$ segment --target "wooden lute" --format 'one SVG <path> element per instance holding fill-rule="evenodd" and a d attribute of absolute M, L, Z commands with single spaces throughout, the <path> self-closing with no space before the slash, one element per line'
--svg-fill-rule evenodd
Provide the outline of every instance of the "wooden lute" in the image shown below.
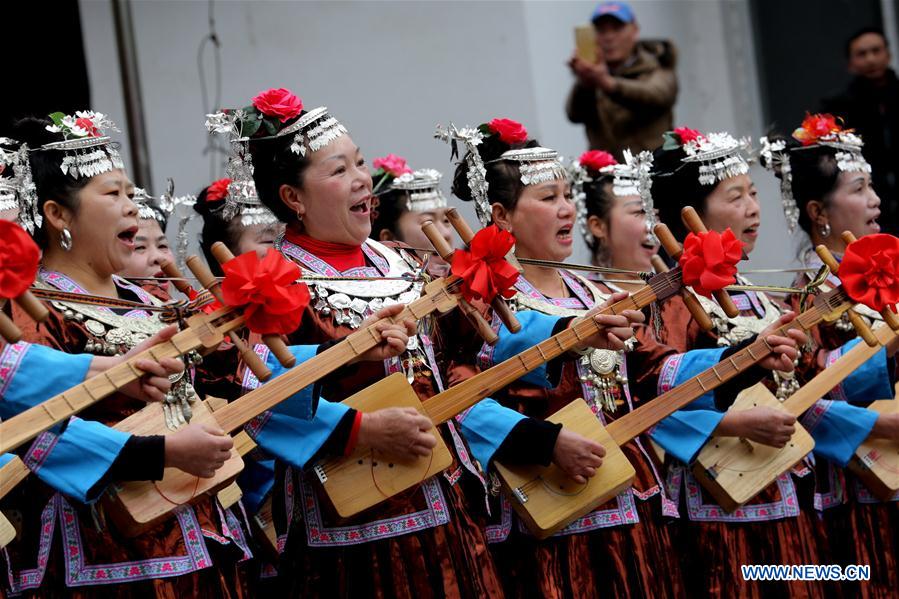
<path fill-rule="evenodd" d="M 574 323 L 566 330 L 517 355 L 422 402 L 402 377 L 394 375 L 348 398 L 345 402 L 358 410 L 369 412 L 392 406 L 414 407 L 433 422 L 435 426 L 444 422 L 547 362 L 580 345 L 599 330 L 594 320 L 586 319 Z M 433 456 L 409 460 L 402 460 L 380 455 L 369 448 L 359 448 L 351 456 L 330 458 L 315 465 L 313 470 L 338 514 L 344 517 L 352 516 L 420 483 L 438 473 L 449 464 L 450 457 L 441 451 Z M 655 275 L 645 286 L 627 298 L 605 309 L 604 314 L 619 314 L 625 310 L 638 310 L 683 290 L 680 267 L 671 271 Z M 434 245 L 445 260 L 450 260 L 452 251 L 438 240 Z M 661 224 L 656 233 L 679 247 L 667 227 Z M 709 318 L 696 301 L 694 307 L 702 317 Z M 621 454 L 622 459 L 632 478 L 633 470 Z M 577 423 L 573 428 L 584 435 L 584 427 Z M 581 401 L 583 408 L 590 412 L 585 403 Z M 470 237 L 462 232 L 463 240 Z M 612 473 L 612 466 L 605 471 Z M 451 221 L 458 220 L 458 214 Z"/>
<path fill-rule="evenodd" d="M 131 535 L 137 534 L 168 516 L 172 510 L 231 483 L 244 466 L 236 446 L 229 461 L 210 479 L 200 479 L 173 468 L 167 468 L 161 481 L 136 481 L 116 485 L 109 494 L 108 510 L 120 529 Z M 195 416 L 230 433 L 238 430 L 253 419 L 289 397 L 352 361 L 381 342 L 380 335 L 374 324 L 349 335 L 340 342 L 273 380 L 211 413 Z M 424 287 L 422 297 L 405 306 L 401 313 L 389 319 L 394 323 L 409 319 L 417 321 L 434 312 L 445 313 L 460 305 L 478 331 L 484 332 L 485 340 L 495 342 L 496 336 L 480 314 L 461 297 L 461 279 L 452 276 L 433 281 Z M 159 407 L 151 405 L 118 424 L 116 428 L 148 434 L 167 434 L 171 432 L 161 426 Z M 202 284 L 221 301 L 220 286 L 211 273 L 196 269 L 195 273 Z M 215 244 L 211 250 L 222 264 L 233 257 L 223 244 Z M 432 225 L 424 228 L 430 238 L 443 240 Z M 510 327 L 521 328 L 512 315 Z M 441 455 L 439 445 L 434 457 Z M 442 451 L 449 457 L 445 444 Z"/>
<path fill-rule="evenodd" d="M 729 512 L 736 510 L 761 492 L 813 450 L 814 442 L 810 434 L 797 421 L 795 434 L 783 448 L 777 448 L 736 437 L 712 437 L 699 454 L 693 467 L 693 474 L 722 507 Z M 798 418 L 821 398 L 879 351 L 882 346 L 895 337 L 895 330 L 899 330 L 899 318 L 887 308 L 882 313 L 886 324 L 873 333 L 855 311 L 848 310 L 850 321 L 866 343 L 856 346 L 782 402 L 775 397 L 760 383 L 742 392 L 730 409 L 743 410 L 759 406 L 766 406 L 784 411 Z M 876 492 L 885 493 L 893 483 L 899 491 L 899 478 L 890 473 L 889 461 L 897 452 L 885 450 L 889 443 L 878 440 L 862 445 L 850 467 L 861 471 L 860 477 Z M 815 250 L 834 275 L 838 275 L 839 265 L 823 245 Z M 843 237 L 847 244 L 856 240 L 850 232 L 844 232 Z M 890 408 L 895 404 L 891 401 L 873 408 Z M 862 455 L 871 466 L 867 468 L 857 455 Z"/>
<path fill-rule="evenodd" d="M 890 501 L 899 491 L 899 442 L 887 439 L 876 439 L 864 442 L 856 451 L 848 466 L 851 471 L 860 479 L 876 498 L 882 501 Z M 899 399 L 875 401 L 867 407 L 879 414 L 892 414 L 899 411 Z M 895 391 L 899 394 L 899 383 Z"/>
<path fill-rule="evenodd" d="M 503 485 L 514 499 L 513 506 L 535 536 L 544 539 L 613 497 L 625 486 L 623 472 L 627 469 L 618 460 L 619 452 L 610 451 L 612 444 L 621 447 L 671 414 L 753 366 L 772 352 L 765 339 L 758 339 L 751 344 L 709 369 L 609 424 L 603 432 L 601 425 L 582 400 L 575 400 L 583 406 L 567 406 L 548 419 L 573 428 L 582 434 L 587 430 L 593 430 L 590 439 L 604 439 L 607 453 L 603 466 L 585 485 L 579 485 L 559 472 L 558 467 L 509 467 L 497 465 Z M 790 329 L 808 330 L 821 321 L 832 321 L 851 308 L 853 303 L 841 288 L 816 297 L 812 307 L 774 333 L 783 336 Z M 657 235 L 667 250 L 672 240 L 657 230 Z M 606 477 L 602 471 L 611 465 L 613 473 Z"/>

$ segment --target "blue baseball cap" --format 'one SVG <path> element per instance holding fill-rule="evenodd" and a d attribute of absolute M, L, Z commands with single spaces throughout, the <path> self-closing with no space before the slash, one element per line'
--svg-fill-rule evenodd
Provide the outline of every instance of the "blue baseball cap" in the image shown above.
<path fill-rule="evenodd" d="M 631 6 L 624 2 L 610 1 L 612 2 L 601 2 L 596 8 L 593 13 L 591 20 L 594 24 L 602 17 L 612 17 L 623 23 L 632 23 L 636 20 Z"/>

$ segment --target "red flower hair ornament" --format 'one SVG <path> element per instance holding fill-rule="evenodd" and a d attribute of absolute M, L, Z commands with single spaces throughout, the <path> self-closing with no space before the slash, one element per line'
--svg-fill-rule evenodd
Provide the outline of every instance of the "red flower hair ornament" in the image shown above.
<path fill-rule="evenodd" d="M 223 200 L 227 197 L 228 187 L 232 180 L 229 178 L 222 178 L 212 183 L 208 188 L 206 198 L 206 202 L 214 202 Z"/>
<path fill-rule="evenodd" d="M 459 249 L 454 252 L 451 267 L 452 274 L 462 279 L 462 295 L 466 300 L 479 299 L 489 304 L 498 294 L 509 299 L 516 293 L 513 287 L 520 273 L 505 260 L 505 256 L 512 248 L 515 242 L 514 237 L 507 231 L 501 229 L 495 225 L 491 225 L 477 232 L 469 245 L 469 250 Z"/>
<path fill-rule="evenodd" d="M 743 243 L 735 237 L 731 229 L 727 228 L 724 232 L 710 231 L 697 234 L 692 232 L 688 234 L 684 242 L 683 253 L 679 260 L 683 273 L 683 283 L 691 287 L 698 294 L 711 297 L 712 293 L 734 283 L 737 271 L 736 264 L 742 259 Z"/>
<path fill-rule="evenodd" d="M 254 250 L 241 255 L 221 265 L 226 276 L 222 282 L 222 294 L 224 302 L 227 306 L 243 307 L 247 326 L 251 331 L 261 334 L 289 334 L 297 329 L 310 298 L 307 285 L 294 283 L 301 275 L 299 267 L 294 263 L 286 259 L 277 251 L 269 249 L 261 260 Z"/>
<path fill-rule="evenodd" d="M 502 118 L 496 118 L 487 123 L 485 133 L 497 134 L 501 141 L 509 145 L 513 145 L 525 142 L 528 138 L 528 133 L 526 128 L 520 123 L 510 119 Z"/>
<path fill-rule="evenodd" d="M 889 234 L 872 234 L 863 237 L 848 245 L 839 268 L 838 275 L 847 294 L 853 301 L 863 304 L 878 312 L 887 308 L 896 313 L 896 305 L 899 301 L 899 239 Z"/>
<path fill-rule="evenodd" d="M 815 144 L 822 139 L 837 133 L 845 131 L 838 122 L 836 117 L 830 114 L 807 114 L 800 127 L 793 131 L 792 136 L 804 146 Z"/>
<path fill-rule="evenodd" d="M 614 156 L 608 152 L 597 150 L 590 150 L 582 154 L 579 159 L 579 164 L 586 169 L 598 171 L 608 166 L 612 166 L 618 163 Z"/>
<path fill-rule="evenodd" d="M 691 129 L 687 127 L 678 127 L 673 130 L 674 134 L 675 134 L 680 138 L 681 144 L 685 145 L 690 142 L 701 138 L 704 136 L 697 130 Z"/>
<path fill-rule="evenodd" d="M 40 259 L 40 253 L 37 245 L 27 233 L 16 223 L 0 219 L 0 298 L 11 299 L 18 297 L 28 290 L 36 276 Z"/>

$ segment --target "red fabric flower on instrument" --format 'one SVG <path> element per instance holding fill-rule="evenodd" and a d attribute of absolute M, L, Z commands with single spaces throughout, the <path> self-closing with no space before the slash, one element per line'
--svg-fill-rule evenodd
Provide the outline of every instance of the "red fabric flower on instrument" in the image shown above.
<path fill-rule="evenodd" d="M 279 252 L 270 249 L 261 260 L 253 250 L 222 264 L 225 277 L 222 283 L 222 297 L 227 306 L 243 306 L 247 325 L 251 331 L 262 334 L 289 334 L 298 328 L 304 309 L 311 298 L 305 284 L 294 284 L 301 274 L 298 265 L 284 258 Z"/>
<path fill-rule="evenodd" d="M 462 279 L 462 293 L 465 300 L 480 299 L 489 304 L 498 294 L 510 299 L 515 292 L 512 287 L 518 278 L 519 272 L 504 259 L 506 255 L 515 244 L 514 236 L 494 225 L 490 225 L 477 233 L 470 243 L 469 250 L 460 249 L 455 251 L 452 258 L 451 270 L 452 274 Z"/>
<path fill-rule="evenodd" d="M 40 253 L 37 245 L 27 233 L 18 225 L 10 221 L 0 220 L 0 298 L 11 299 L 18 297 L 28 290 L 36 276 L 40 259 Z"/>
<path fill-rule="evenodd" d="M 512 145 L 524 142 L 528 139 L 528 133 L 525 127 L 520 123 L 510 119 L 500 118 L 491 120 L 486 126 L 489 131 L 499 136 L 500 140 L 507 144 Z"/>
<path fill-rule="evenodd" d="M 209 202 L 213 202 L 223 200 L 226 198 L 228 191 L 228 187 L 231 182 L 231 178 L 222 178 L 210 184 L 207 190 L 206 201 Z"/>
<path fill-rule="evenodd" d="M 604 167 L 619 164 L 613 155 L 607 152 L 599 150 L 590 150 L 582 154 L 579 159 L 579 164 L 583 167 L 590 170 L 599 171 Z"/>
<path fill-rule="evenodd" d="M 735 237 L 729 227 L 722 233 L 711 231 L 697 234 L 690 232 L 685 239 L 683 253 L 679 260 L 683 273 L 683 284 L 690 286 L 699 294 L 710 297 L 712 293 L 734 283 L 737 270 L 736 265 L 741 259 L 743 243 Z"/>
<path fill-rule="evenodd" d="M 872 234 L 861 238 L 848 245 L 838 271 L 838 275 L 847 294 L 853 301 L 863 304 L 879 312 L 886 308 L 896 312 L 896 304 L 899 300 L 899 239 L 889 234 Z"/>
<path fill-rule="evenodd" d="M 843 131 L 841 125 L 837 122 L 837 118 L 830 114 L 807 114 L 800 127 L 793 132 L 792 136 L 804 146 L 812 145 L 821 139 L 835 133 Z"/>

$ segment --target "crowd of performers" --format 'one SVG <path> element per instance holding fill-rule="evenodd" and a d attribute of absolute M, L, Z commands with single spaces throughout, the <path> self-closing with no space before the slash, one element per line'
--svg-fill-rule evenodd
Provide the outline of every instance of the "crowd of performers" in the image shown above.
<path fill-rule="evenodd" d="M 759 241 L 761 203 L 749 171 L 751 151 L 746 139 L 680 128 L 666 134 L 654 153 L 627 154 L 620 165 L 606 152 L 590 151 L 568 166 L 513 121 L 498 118 L 476 127 L 440 127 L 435 136 L 453 147 L 452 194 L 474 205 L 489 251 L 513 246 L 522 272 L 504 294 L 522 328 L 513 333 L 482 292 L 468 297 L 499 339 L 487 345 L 460 309 L 415 320 L 393 318 L 432 282 L 461 274 L 433 251 L 420 226 L 430 220 L 447 242 L 456 246 L 437 170 L 413 170 L 393 154 L 369 164 L 350 131 L 323 107 L 310 110 L 291 91 L 271 88 L 241 108 L 209 115 L 206 128 L 232 142 L 227 179 L 214 182 L 195 198 L 153 197 L 131 184 L 103 114 L 88 112 L 23 120 L 3 143 L 2 208 L 14 216 L 40 249 L 40 262 L 32 288 L 46 299 L 49 319 L 36 323 L 13 302 L 4 309 L 24 335 L 0 354 L 0 416 L 5 421 L 173 336 L 176 327 L 160 315 L 187 282 L 194 307 L 201 288 L 195 280 L 170 281 L 161 268 L 184 241 L 183 218 L 173 248 L 165 236 L 171 208 L 188 204 L 202 221 L 200 244 L 210 269 L 224 274 L 210 247 L 219 241 L 245 262 L 246 278 L 291 264 L 309 293 L 296 313 L 271 315 L 298 368 L 354 332 L 377 321 L 378 345 L 250 420 L 244 429 L 257 446 L 243 457 L 239 501 L 225 505 L 216 493 L 200 494 L 139 534 L 127 534 L 109 514 L 108 495 L 124 481 L 156 481 L 174 467 L 200 479 L 211 477 L 230 457 L 233 443 L 226 431 L 194 422 L 166 435 L 140 435 L 114 426 L 151 402 L 162 401 L 167 419 L 187 421 L 194 402 L 211 396 L 233 401 L 288 374 L 257 333 L 244 332 L 210 352 L 134 363 L 145 375 L 15 449 L 33 475 L 4 493 L 0 508 L 18 533 L 2 550 L 2 594 L 29 597 L 243 597 L 271 591 L 287 597 L 507 597 L 893 596 L 899 586 L 896 500 L 879 500 L 846 468 L 859 446 L 876 438 L 899 442 L 899 414 L 869 410 L 870 401 L 893 398 L 895 337 L 798 418 L 769 406 L 727 411 L 740 392 L 761 382 L 783 401 L 860 342 L 847 316 L 802 330 L 781 331 L 814 295 L 841 284 L 832 273 L 825 282 L 814 246 L 823 245 L 839 260 L 848 250 L 842 231 L 878 241 L 867 283 L 882 304 L 897 302 L 899 242 L 878 232 L 879 203 L 858 137 L 829 115 L 812 115 L 794 132 L 762 139 L 760 160 L 780 181 L 788 229 L 808 242 L 794 286 L 769 294 L 738 275 L 730 317 L 696 278 L 688 295 L 675 295 L 642 311 L 599 312 L 644 287 L 660 247 L 650 225 L 659 219 L 684 241 L 681 209 L 692 205 L 725 253 L 750 254 Z M 393 373 L 401 373 L 422 401 L 443 392 L 587 319 L 594 319 L 597 333 L 439 425 L 437 434 L 453 456 L 446 470 L 351 517 L 340 517 L 323 492 L 318 465 L 366 448 L 401 461 L 431 454 L 437 444 L 429 417 L 408 406 L 360 412 L 342 401 Z M 715 365 L 724 363 L 758 338 L 773 350 L 755 365 L 644 430 L 621 448 L 637 475 L 627 489 L 540 540 L 514 510 L 516 500 L 499 483 L 495 464 L 555 466 L 579 484 L 597 475 L 610 448 L 546 418 L 580 397 L 606 426 Z M 801 424 L 814 438 L 814 451 L 741 508 L 726 510 L 699 484 L 690 467 L 710 438 L 733 437 L 776 448 L 785 446 Z M 870 564 L 871 581 L 744 581 L 742 564 Z M 580 234 L 593 252 L 593 269 L 562 268 Z M 240 356 L 246 342 L 275 375 L 262 383 Z M 695 297 L 712 318 L 708 331 L 688 308 Z M 870 324 L 882 319 L 878 311 L 859 304 L 855 310 Z M 711 274 L 718 257 L 698 254 Z M 8 239 L 25 233 L 4 222 Z"/>

